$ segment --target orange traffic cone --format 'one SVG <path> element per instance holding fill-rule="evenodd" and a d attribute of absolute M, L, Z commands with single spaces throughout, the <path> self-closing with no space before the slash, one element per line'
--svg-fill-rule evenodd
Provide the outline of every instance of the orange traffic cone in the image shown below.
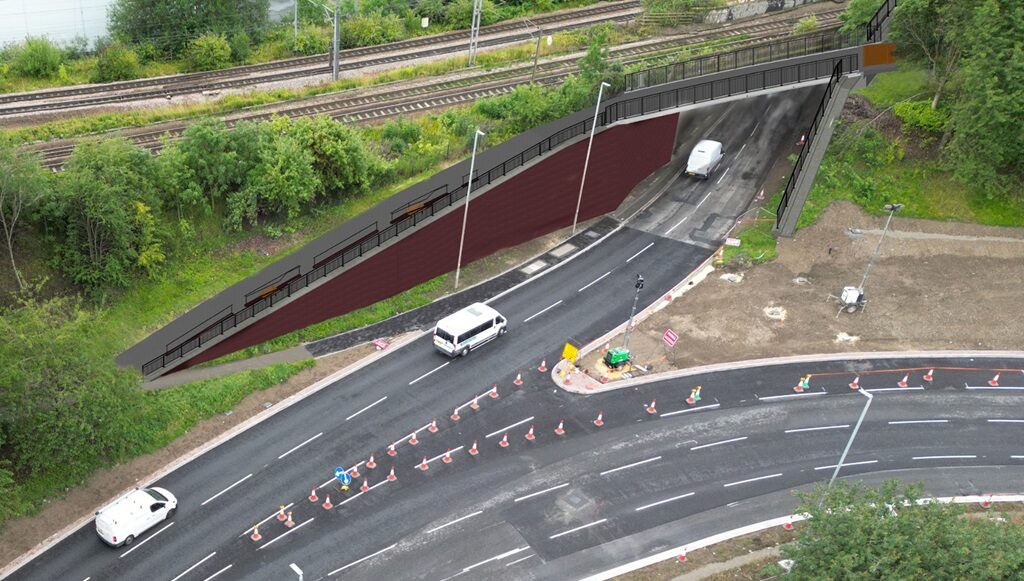
<path fill-rule="evenodd" d="M 367 462 L 366 463 L 366 467 L 369 469 L 375 469 L 377 465 L 373 454 L 371 454 Z"/>
<path fill-rule="evenodd" d="M 256 542 L 260 541 L 262 537 L 258 531 L 258 526 L 254 525 L 253 530 L 253 531 L 250 537 L 252 541 Z"/>
<path fill-rule="evenodd" d="M 802 146 L 806 144 L 806 134 L 802 134 L 800 139 L 798 143 L 798 145 Z"/>
<path fill-rule="evenodd" d="M 543 373 L 547 371 L 546 363 L 546 359 L 542 359 L 542 361 L 539 367 L 538 366 L 538 371 Z"/>
<path fill-rule="evenodd" d="M 394 466 L 392 466 L 389 473 L 386 478 L 389 482 L 393 482 L 397 480 L 397 478 L 395 474 L 395 470 Z"/>
<path fill-rule="evenodd" d="M 603 413 L 599 412 L 597 417 L 593 422 L 595 426 L 599 427 L 603 426 Z"/>
<path fill-rule="evenodd" d="M 469 405 L 470 408 L 474 410 L 478 410 L 480 408 L 480 404 L 478 402 L 478 397 L 480 396 L 475 396 L 472 401 Z"/>
<path fill-rule="evenodd" d="M 849 383 L 849 385 L 850 389 L 855 390 L 859 389 L 859 375 L 857 375 L 853 381 L 853 382 Z"/>
<path fill-rule="evenodd" d="M 325 510 L 330 510 L 334 507 L 330 500 L 329 495 L 327 495 L 325 501 L 322 505 Z"/>
<path fill-rule="evenodd" d="M 468 452 L 471 456 L 475 456 L 479 453 L 478 449 L 477 442 L 478 441 L 474 440 L 472 445 Z"/>
<path fill-rule="evenodd" d="M 395 444 L 393 443 L 389 445 L 387 452 L 389 456 L 393 457 L 397 455 L 397 452 L 395 448 Z"/>
<path fill-rule="evenodd" d="M 453 412 L 449 418 L 453 421 L 459 421 L 461 418 L 459 414 L 458 408 L 455 408 Z"/>
<path fill-rule="evenodd" d="M 652 399 L 651 403 L 647 406 L 646 405 L 646 410 L 648 414 L 656 414 L 657 412 L 655 405 L 656 403 L 656 399 Z"/>
<path fill-rule="evenodd" d="M 284 522 L 284 525 L 289 528 L 293 527 L 295 524 L 292 518 L 292 513 L 290 510 L 287 514 L 287 518 Z"/>
<path fill-rule="evenodd" d="M 908 384 L 909 374 L 905 374 L 903 378 L 898 382 L 897 383 L 898 387 L 903 388 L 909 387 L 908 386 Z"/>
<path fill-rule="evenodd" d="M 421 462 L 418 466 L 416 467 L 422 471 L 425 471 L 429 469 L 429 465 L 428 464 L 425 456 L 424 456 Z"/>
<path fill-rule="evenodd" d="M 282 522 L 286 520 L 287 517 L 285 513 L 285 507 L 284 505 L 280 505 L 279 511 L 277 515 L 277 520 Z"/>
<path fill-rule="evenodd" d="M 686 556 L 686 552 L 685 550 L 679 554 L 677 558 L 677 563 L 682 563 L 686 562 L 687 558 Z"/>
<path fill-rule="evenodd" d="M 308 498 L 310 502 L 314 503 L 318 502 L 318 498 L 315 491 L 315 488 L 313 488 Z"/>
<path fill-rule="evenodd" d="M 793 525 L 791 521 L 787 521 L 787 522 L 783 524 L 783 528 L 788 531 L 794 529 Z"/>
<path fill-rule="evenodd" d="M 488 394 L 491 398 L 495 399 L 499 397 L 497 385 L 493 383 L 492 388 Z"/>
<path fill-rule="evenodd" d="M 998 372 L 992 379 L 988 381 L 988 385 L 992 387 L 998 387 L 999 385 L 998 381 L 999 381 L 1000 374 Z"/>
<path fill-rule="evenodd" d="M 991 503 L 990 499 L 983 499 L 980 503 L 981 507 L 986 509 L 990 508 L 991 504 Z"/>
<path fill-rule="evenodd" d="M 437 425 L 437 420 L 433 419 L 429 427 L 428 426 L 428 431 L 431 433 L 437 433 L 439 429 Z"/>
<path fill-rule="evenodd" d="M 525 437 L 528 441 L 532 441 L 535 440 L 534 427 L 535 426 L 531 425 L 528 432 L 526 433 Z"/>
<path fill-rule="evenodd" d="M 502 440 L 499 442 L 499 446 L 504 448 L 509 446 L 508 437 L 507 431 L 503 436 Z"/>
<path fill-rule="evenodd" d="M 451 449 L 448 449 L 445 454 L 442 458 L 442 462 L 446 464 L 448 464 L 452 463 L 453 459 L 451 455 Z"/>
<path fill-rule="evenodd" d="M 521 373 L 517 373 L 517 375 L 514 381 L 513 382 L 516 386 L 520 386 L 524 383 L 521 377 Z"/>
<path fill-rule="evenodd" d="M 365 492 L 369 490 L 368 480 L 364 478 L 364 481 L 360 487 L 360 492 Z"/>
<path fill-rule="evenodd" d="M 564 420 L 560 420 L 559 425 L 555 428 L 554 432 L 558 435 L 563 435 L 566 433 L 564 427 Z"/>
<path fill-rule="evenodd" d="M 923 376 L 923 380 L 929 383 L 933 381 L 934 371 L 934 369 L 929 369 L 929 371 Z"/>
<path fill-rule="evenodd" d="M 348 472 L 351 477 L 354 478 L 359 478 L 360 474 L 358 469 L 358 465 L 354 465 Z"/>
<path fill-rule="evenodd" d="M 418 445 L 419 441 L 416 437 L 416 433 L 414 431 L 410 436 L 409 443 L 412 445 Z"/>

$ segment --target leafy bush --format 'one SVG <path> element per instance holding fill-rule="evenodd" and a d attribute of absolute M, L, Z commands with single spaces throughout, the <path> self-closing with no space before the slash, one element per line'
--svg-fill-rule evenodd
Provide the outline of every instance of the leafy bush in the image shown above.
<path fill-rule="evenodd" d="M 286 133 L 293 138 L 312 156 L 313 166 L 319 178 L 322 193 L 338 197 L 348 197 L 354 194 L 365 193 L 383 172 L 382 160 L 369 149 L 361 133 L 349 126 L 325 116 L 299 118 L 294 120 L 282 117 L 274 120 L 271 125 L 279 133 Z"/>
<path fill-rule="evenodd" d="M 402 117 L 386 122 L 382 129 L 382 145 L 386 151 L 395 155 L 401 155 L 409 145 L 417 141 L 421 135 L 420 125 Z"/>
<path fill-rule="evenodd" d="M 846 32 L 855 30 L 866 25 L 874 15 L 881 4 L 878 0 L 849 0 L 846 9 L 841 13 L 839 17 L 843 24 L 840 30 Z"/>
<path fill-rule="evenodd" d="M 318 27 L 310 25 L 305 25 L 300 30 L 296 42 L 297 52 L 303 55 L 309 56 L 326 53 L 330 50 L 330 39 L 328 34 L 326 34 Z"/>
<path fill-rule="evenodd" d="M 447 12 L 444 0 L 418 0 L 415 4 L 415 14 L 421 17 L 428 17 L 431 24 L 441 24 L 447 22 Z"/>
<path fill-rule="evenodd" d="M 193 0 L 117 0 L 110 9 L 109 17 L 111 34 L 130 44 L 152 42 L 161 53 L 179 55 L 186 51 L 191 40 L 204 34 L 221 34 L 246 29 L 257 41 L 268 23 L 269 13 L 269 0 L 204 0 L 200 3 Z"/>
<path fill-rule="evenodd" d="M 133 79 L 140 76 L 141 70 L 139 60 L 135 52 L 119 41 L 115 41 L 107 46 L 100 54 L 95 68 L 92 74 L 92 82 L 107 82 Z"/>
<path fill-rule="evenodd" d="M 237 63 L 243 63 L 249 56 L 251 48 L 251 37 L 244 31 L 236 31 L 229 38 L 229 43 L 231 50 L 232 59 Z"/>
<path fill-rule="evenodd" d="M 793 34 L 797 35 L 811 33 L 818 29 L 818 18 L 814 15 L 809 15 L 809 16 L 802 18 L 794 25 Z"/>
<path fill-rule="evenodd" d="M 18 75 L 41 79 L 56 77 L 63 62 L 63 52 L 45 37 L 28 37 L 23 44 L 15 49 L 11 65 L 12 71 Z"/>
<path fill-rule="evenodd" d="M 223 34 L 206 34 L 196 39 L 189 44 L 185 57 L 190 70 L 197 71 L 217 70 L 231 65 L 232 50 L 231 46 Z"/>
<path fill-rule="evenodd" d="M 919 101 L 905 101 L 895 104 L 893 111 L 906 125 L 922 131 L 940 133 L 944 131 L 949 121 L 949 114 L 942 109 L 932 109 L 930 101 L 926 100 Z"/>
<path fill-rule="evenodd" d="M 158 48 L 151 42 L 146 41 L 137 44 L 134 49 L 138 58 L 140 63 L 143 64 L 149 63 L 154 61 L 158 58 L 159 54 Z"/>
<path fill-rule="evenodd" d="M 406 36 L 404 21 L 397 15 L 390 14 L 381 16 L 361 16 L 347 19 L 340 24 L 339 41 L 342 48 L 351 48 L 376 45 L 400 40 Z"/>
<path fill-rule="evenodd" d="M 472 25 L 473 5 L 473 0 L 453 0 L 447 4 L 445 12 L 445 22 L 457 28 L 468 28 Z M 491 0 L 483 0 L 481 15 L 481 25 L 488 25 L 496 22 L 499 18 L 499 14 L 497 9 Z"/>

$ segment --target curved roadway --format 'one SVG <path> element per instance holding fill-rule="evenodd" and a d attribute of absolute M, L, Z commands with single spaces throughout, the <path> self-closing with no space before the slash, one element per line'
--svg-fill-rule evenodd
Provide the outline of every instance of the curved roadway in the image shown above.
<path fill-rule="evenodd" d="M 765 498 L 776 499 L 750 514 L 788 507 L 778 494 L 825 478 L 826 466 L 835 463 L 864 400 L 845 386 L 858 371 L 864 388 L 882 389 L 844 470 L 845 475 L 922 469 L 929 479 L 964 473 L 963 482 L 984 474 L 1020 474 L 1020 395 L 1024 394 L 1024 373 L 1005 370 L 999 391 L 986 389 L 995 369 L 1021 369 L 1022 360 L 877 361 L 854 368 L 843 362 L 786 365 L 721 372 L 585 397 L 565 393 L 535 368 L 542 358 L 554 362 L 566 338 L 586 341 L 602 334 L 628 316 L 635 273 L 644 273 L 644 300 L 660 296 L 711 253 L 697 236 L 715 237 L 745 208 L 769 165 L 743 155 L 774 157 L 794 129 L 765 124 L 766 137 L 743 148 L 751 129 L 744 121 L 773 102 L 794 119 L 814 107 L 816 90 L 806 89 L 687 115 L 681 143 L 704 136 L 687 128 L 715 122 L 735 155 L 722 168 L 744 163 L 753 170 L 724 173 L 722 181 L 674 181 L 648 211 L 661 214 L 656 224 L 685 223 L 674 230 L 688 243 L 626 226 L 583 254 L 491 303 L 509 318 L 511 333 L 465 358 L 448 361 L 423 337 L 281 411 L 155 482 L 177 493 L 181 505 L 173 522 L 153 529 L 128 550 L 103 547 L 89 522 L 12 574 L 11 579 L 167 579 L 288 579 L 294 562 L 311 578 L 579 578 L 677 544 L 691 523 L 728 528 Z M 366 475 L 370 491 L 341 493 L 330 479 L 334 467 L 355 465 Z M 933 383 L 924 383 L 916 370 L 907 389 L 895 386 L 904 368 L 938 367 Z M 297 526 L 288 529 L 271 517 L 279 505 L 288 505 Z M 703 400 L 691 408 L 682 401 L 694 385 L 704 385 Z M 814 373 L 808 394 L 795 396 L 792 385 L 805 374 Z M 260 521 L 261 541 L 253 542 L 246 533 Z M 364 462 L 372 452 L 379 466 L 369 471 Z M 320 503 L 329 494 L 335 507 L 326 511 Z M 397 457 L 387 456 L 387 445 L 396 442 Z M 319 503 L 305 499 L 316 486 Z M 412 446 L 407 436 L 415 431 L 420 444 Z M 499 398 L 485 395 L 497 382 Z M 644 409 L 655 398 L 658 414 Z M 394 466 L 397 482 L 383 477 Z M 458 422 L 448 416 L 462 405 Z M 553 431 L 564 420 L 565 436 Z M 506 432 L 511 445 L 497 445 Z M 467 406 L 478 395 L 478 411 Z M 592 423 L 603 412 L 604 427 Z M 474 441 L 480 454 L 467 454 Z M 535 440 L 524 438 L 533 425 Z M 427 429 L 436 417 L 438 432 Z M 522 372 L 523 386 L 512 382 Z M 451 448 L 451 464 L 442 457 Z"/>

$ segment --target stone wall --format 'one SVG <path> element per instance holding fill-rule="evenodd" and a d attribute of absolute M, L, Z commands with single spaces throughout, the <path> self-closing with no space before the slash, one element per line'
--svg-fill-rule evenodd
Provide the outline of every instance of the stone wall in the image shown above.
<path fill-rule="evenodd" d="M 749 19 L 771 13 L 790 9 L 807 4 L 821 2 L 827 0 L 728 0 L 729 7 L 710 11 L 705 17 L 705 23 L 722 23 L 735 20 Z"/>

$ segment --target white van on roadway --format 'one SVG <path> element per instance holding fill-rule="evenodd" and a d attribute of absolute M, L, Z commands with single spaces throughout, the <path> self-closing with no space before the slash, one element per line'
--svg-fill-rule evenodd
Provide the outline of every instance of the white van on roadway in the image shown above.
<path fill-rule="evenodd" d="M 102 541 L 114 547 L 131 545 L 137 537 L 155 525 L 174 516 L 177 504 L 175 496 L 165 489 L 154 487 L 142 489 L 137 488 L 121 497 L 109 505 L 96 512 L 96 529 Z"/>
<path fill-rule="evenodd" d="M 440 320 L 435 327 L 433 342 L 436 348 L 450 357 L 465 356 L 473 349 L 507 332 L 507 320 L 494 309 L 482 303 L 475 303 L 459 311 Z"/>
<path fill-rule="evenodd" d="M 711 140 L 701 140 L 693 149 L 688 159 L 685 172 L 687 175 L 700 177 L 706 180 L 717 168 L 724 156 L 722 143 Z"/>

